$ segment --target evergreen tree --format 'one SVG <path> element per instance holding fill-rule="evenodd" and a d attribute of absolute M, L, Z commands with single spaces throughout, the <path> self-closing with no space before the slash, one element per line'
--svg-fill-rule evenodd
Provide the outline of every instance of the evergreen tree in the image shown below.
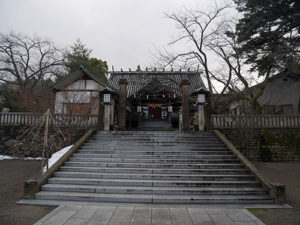
<path fill-rule="evenodd" d="M 268 75 L 272 72 L 280 70 L 287 67 L 292 63 L 298 63 L 295 59 L 299 57 L 300 49 L 300 0 L 233 0 L 236 2 L 238 11 L 243 13 L 243 18 L 240 19 L 236 27 L 238 40 L 242 47 L 241 48 L 247 59 L 247 63 L 251 64 L 252 71 L 258 71 L 260 75 Z"/>
<path fill-rule="evenodd" d="M 92 49 L 87 48 L 80 40 L 81 39 L 77 39 L 75 43 L 71 46 L 71 52 L 68 53 L 66 57 L 66 66 L 69 74 L 75 71 L 81 66 L 82 66 L 91 73 L 101 78 L 106 81 L 107 80 L 106 76 L 108 68 L 107 62 L 96 58 L 91 58 L 91 55 Z"/>

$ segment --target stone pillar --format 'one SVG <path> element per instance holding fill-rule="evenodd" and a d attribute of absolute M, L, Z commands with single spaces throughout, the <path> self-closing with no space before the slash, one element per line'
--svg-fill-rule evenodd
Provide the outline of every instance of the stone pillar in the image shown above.
<path fill-rule="evenodd" d="M 126 88 L 128 83 L 126 79 L 120 79 L 119 82 L 119 108 L 118 117 L 119 129 L 123 130 L 126 129 L 126 105 L 127 95 Z"/>
<path fill-rule="evenodd" d="M 110 129 L 110 104 L 107 104 L 107 102 L 104 106 L 104 129 L 105 131 L 109 131 Z"/>
<path fill-rule="evenodd" d="M 204 106 L 204 110 L 205 124 L 205 129 L 209 131 L 210 129 L 211 131 L 211 98 L 210 93 L 207 93 L 206 96 L 206 103 L 208 103 Z"/>
<path fill-rule="evenodd" d="M 103 128 L 103 123 L 104 109 L 103 98 L 103 94 L 101 93 L 99 93 L 99 104 L 98 117 L 98 121 L 97 128 L 100 130 L 104 129 Z"/>
<path fill-rule="evenodd" d="M 204 110 L 204 105 L 198 105 L 198 123 L 199 131 L 204 131 L 205 125 L 205 118 L 204 113 L 205 115 Z"/>
<path fill-rule="evenodd" d="M 182 80 L 181 84 L 182 96 L 182 130 L 185 131 L 190 131 L 190 109 L 189 105 L 190 97 L 190 84 L 188 80 Z"/>

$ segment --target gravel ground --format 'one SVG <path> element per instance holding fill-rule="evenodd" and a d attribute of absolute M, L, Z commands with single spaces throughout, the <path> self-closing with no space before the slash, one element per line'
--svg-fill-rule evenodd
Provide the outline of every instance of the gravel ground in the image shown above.
<path fill-rule="evenodd" d="M 25 181 L 30 178 L 35 178 L 39 176 L 41 161 L 21 160 L 1 160 L 0 163 L 0 224 L 7 225 L 31 225 L 47 214 L 55 208 L 49 207 L 28 206 L 22 205 L 16 205 L 16 202 L 22 198 L 23 190 L 23 186 Z"/>
<path fill-rule="evenodd" d="M 292 209 L 277 209 L 259 210 L 261 209 L 249 210 L 267 225 L 300 225 L 300 162 L 254 162 L 254 165 L 267 177 L 274 183 L 281 183 L 285 185 L 286 189 L 286 193 L 287 203 L 293 207 Z"/>

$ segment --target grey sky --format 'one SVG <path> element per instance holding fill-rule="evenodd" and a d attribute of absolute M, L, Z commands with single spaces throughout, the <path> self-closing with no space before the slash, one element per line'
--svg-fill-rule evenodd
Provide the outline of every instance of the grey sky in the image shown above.
<path fill-rule="evenodd" d="M 126 69 L 130 68 L 135 69 L 138 64 L 143 68 L 151 63 L 151 58 L 150 51 L 153 51 L 154 46 L 164 46 L 176 35 L 176 28 L 173 22 L 165 18 L 164 12 L 171 13 L 179 10 L 183 7 L 204 7 L 215 2 L 212 0 L 0 0 L 1 13 L 0 16 L 0 32 L 7 32 L 11 31 L 20 32 L 31 35 L 36 33 L 38 36 L 47 37 L 62 47 L 73 44 L 78 37 L 83 43 L 93 50 L 93 56 L 107 61 L 110 67 L 114 65 L 115 69 Z"/>

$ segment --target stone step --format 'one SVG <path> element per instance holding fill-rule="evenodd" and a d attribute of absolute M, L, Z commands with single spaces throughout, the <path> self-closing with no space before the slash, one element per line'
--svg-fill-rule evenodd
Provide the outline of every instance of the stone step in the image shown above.
<path fill-rule="evenodd" d="M 189 165 L 191 164 L 168 164 L 148 163 L 111 163 L 91 162 L 74 162 L 69 161 L 64 164 L 66 165 L 73 166 L 77 166 L 98 167 L 109 167 L 130 168 L 183 168 L 190 168 L 194 169 L 209 168 L 243 168 L 242 164 L 236 163 L 220 163 L 216 164 L 200 163 Z"/>
<path fill-rule="evenodd" d="M 198 143 L 221 143 L 220 140 L 216 139 L 212 139 L 206 140 L 208 139 L 203 140 L 199 139 L 187 140 L 181 140 L 169 138 L 163 139 L 124 139 L 126 138 L 118 139 L 103 139 L 105 138 L 101 139 L 93 140 L 89 140 L 85 143 L 89 144 L 112 143 L 110 142 L 118 143 L 160 143 L 175 143 L 173 142 L 187 144 L 193 143 L 197 144 Z"/>
<path fill-rule="evenodd" d="M 112 173 L 133 173 L 154 174 L 164 174 L 168 173 L 175 174 L 199 174 L 203 173 L 208 174 L 249 174 L 249 171 L 243 168 L 241 169 L 187 169 L 178 169 L 174 168 L 170 169 L 146 168 L 116 168 L 110 167 L 112 168 L 90 167 L 85 167 L 87 166 L 82 167 L 76 166 L 78 167 L 70 166 L 62 166 L 61 168 L 60 166 L 60 171 L 81 172 L 91 172 Z"/>
<path fill-rule="evenodd" d="M 216 141 L 220 141 L 220 139 L 214 136 L 210 137 L 201 138 L 201 137 L 157 137 L 138 137 L 140 136 L 134 137 L 123 136 L 115 137 L 110 137 L 105 136 L 96 138 L 91 137 L 91 138 L 86 141 L 89 142 L 93 142 L 112 141 L 178 141 L 182 142 L 193 141 L 199 142 Z"/>
<path fill-rule="evenodd" d="M 138 148 L 134 146 L 119 147 L 113 146 L 107 146 L 103 147 L 99 146 L 82 146 L 79 151 L 84 150 L 92 150 L 105 151 L 112 150 L 129 151 L 133 151 L 137 152 L 138 151 L 143 152 L 147 152 L 151 151 L 151 152 L 155 151 L 160 153 L 161 152 L 167 152 L 165 151 L 174 152 L 196 152 L 194 153 L 200 152 L 200 153 L 204 151 L 206 152 L 211 151 L 217 152 L 218 151 L 227 151 L 229 150 L 225 147 L 217 147 L 213 148 L 209 147 L 189 148 L 184 148 L 179 146 L 159 148 L 153 147 L 148 147 Z"/>
<path fill-rule="evenodd" d="M 166 151 L 166 150 L 161 151 L 153 150 L 138 151 L 118 150 L 99 150 L 93 149 L 95 150 L 86 149 L 82 149 L 78 152 L 83 154 L 88 153 L 97 154 L 101 155 L 105 154 L 114 155 L 127 155 L 128 157 L 132 157 L 132 155 L 141 155 L 158 156 L 173 155 L 177 156 L 186 155 L 200 155 L 198 156 L 207 155 L 232 155 L 231 151 L 225 150 L 221 151 L 223 150 L 212 151 L 214 150 L 206 151 L 202 151 L 186 150 L 182 151 L 176 150 L 170 150 Z"/>
<path fill-rule="evenodd" d="M 74 158 L 121 158 L 140 159 L 179 159 L 183 160 L 198 159 L 236 159 L 236 158 L 233 154 L 221 155 L 216 155 L 218 154 L 212 155 L 194 155 L 174 155 L 176 154 L 170 155 L 152 155 L 147 154 L 139 155 L 117 154 L 104 154 L 86 153 L 76 153 L 71 156 Z"/>
<path fill-rule="evenodd" d="M 63 200 L 82 201 L 86 201 L 95 202 L 93 201 L 102 202 L 116 202 L 139 203 L 200 203 L 235 203 L 239 204 L 244 203 L 254 203 L 258 204 L 263 203 L 274 203 L 267 195 L 157 195 L 135 194 L 113 194 L 91 193 L 63 192 L 52 192 L 42 191 L 36 194 L 36 199 L 53 200 Z"/>
<path fill-rule="evenodd" d="M 260 195 L 265 195 L 268 193 L 265 189 L 257 187 L 249 188 L 245 188 L 241 187 L 237 188 L 222 188 L 200 187 L 149 187 L 127 186 L 106 186 L 100 185 L 102 186 L 94 185 L 74 185 L 52 184 L 46 184 L 42 186 L 41 190 L 45 191 L 66 192 L 73 192 L 96 193 L 124 194 L 147 194 L 170 195 L 205 195 L 255 195 L 253 194 Z"/>
<path fill-rule="evenodd" d="M 55 177 L 82 178 L 86 178 L 109 179 L 140 179 L 147 180 L 151 179 L 162 180 L 198 180 L 196 181 L 205 180 L 212 180 L 216 181 L 221 180 L 255 180 L 255 177 L 253 175 L 245 174 L 240 174 L 236 175 L 228 174 L 224 175 L 224 174 L 175 174 L 168 173 L 166 174 L 160 173 L 162 174 L 146 174 L 148 173 L 143 174 L 137 173 L 138 174 L 130 173 L 103 173 L 97 172 L 99 173 L 85 172 L 69 172 L 59 171 L 54 174 Z"/>
<path fill-rule="evenodd" d="M 179 137 L 188 136 L 195 136 L 199 137 L 206 136 L 215 136 L 213 132 L 181 132 L 163 131 L 164 132 L 158 131 L 154 131 L 156 132 L 150 131 L 144 131 L 146 132 L 140 131 L 134 131 L 130 132 L 124 131 L 118 131 L 116 132 L 107 132 L 109 133 L 102 132 L 98 132 L 95 134 L 94 135 L 116 136 L 141 136 L 145 135 L 152 136 L 163 136 L 161 135 L 170 136 L 181 136 Z"/>
<path fill-rule="evenodd" d="M 120 158 L 90 158 L 76 157 L 72 157 L 68 160 L 71 162 L 93 162 L 114 163 L 139 163 L 164 164 L 190 164 L 188 165 L 203 163 L 216 163 L 214 164 L 222 163 L 220 164 L 229 163 L 239 163 L 239 159 L 211 159 L 213 158 L 207 159 L 184 159 L 186 160 L 180 159 L 140 159 Z"/>
<path fill-rule="evenodd" d="M 259 182 L 250 180 L 248 181 L 206 181 L 178 180 L 152 180 L 130 179 L 107 179 L 85 178 L 78 178 L 74 179 L 74 178 L 57 177 L 53 177 L 48 179 L 48 184 L 67 184 L 90 185 L 98 185 L 121 186 L 131 186 L 166 187 L 170 187 L 174 186 L 179 187 L 183 186 L 184 187 L 242 187 L 259 187 L 261 186 Z"/>
<path fill-rule="evenodd" d="M 139 146 L 152 146 L 154 145 L 158 147 L 163 146 L 161 147 L 168 146 L 186 146 L 187 148 L 191 147 L 198 148 L 196 147 L 206 146 L 210 147 L 213 146 L 220 147 L 224 146 L 224 144 L 218 141 L 198 142 L 188 142 L 184 143 L 184 142 L 171 141 L 167 142 L 159 141 L 154 142 L 152 141 L 145 142 L 139 141 L 102 141 L 98 142 L 87 142 L 83 145 L 86 146 L 105 146 L 109 145 L 120 146 L 128 145 Z"/>

